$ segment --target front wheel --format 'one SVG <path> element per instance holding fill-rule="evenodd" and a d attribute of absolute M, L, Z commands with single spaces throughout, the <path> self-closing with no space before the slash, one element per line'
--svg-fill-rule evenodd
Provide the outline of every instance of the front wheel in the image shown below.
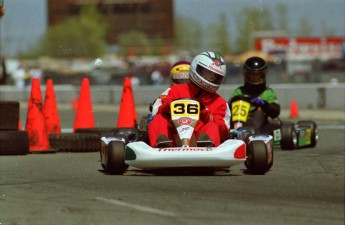
<path fill-rule="evenodd" d="M 107 154 L 106 161 L 104 166 L 106 172 L 112 175 L 121 175 L 127 170 L 128 166 L 125 162 L 125 147 L 126 143 L 120 140 L 115 140 L 117 141 L 112 141 L 108 144 L 107 149 Z"/>
<path fill-rule="evenodd" d="M 268 164 L 268 151 L 265 142 L 257 140 L 258 141 L 253 141 L 248 144 L 247 147 L 247 159 L 245 163 L 245 165 L 250 173 L 255 174 L 265 174 L 268 170 L 273 164 L 271 165 Z"/>

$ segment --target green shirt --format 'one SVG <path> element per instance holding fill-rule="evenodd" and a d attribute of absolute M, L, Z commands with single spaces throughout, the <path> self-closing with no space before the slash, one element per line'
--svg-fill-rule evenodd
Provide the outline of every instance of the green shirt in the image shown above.
<path fill-rule="evenodd" d="M 270 104 L 270 103 L 274 103 L 279 105 L 280 104 L 275 93 L 272 88 L 267 87 L 258 97 L 259 97 L 264 100 Z M 234 97 L 236 96 L 243 95 L 243 94 L 242 90 L 243 86 L 236 88 L 232 94 L 231 93 L 230 100 Z M 250 111 L 252 111 L 255 107 L 253 106 L 252 105 Z"/>

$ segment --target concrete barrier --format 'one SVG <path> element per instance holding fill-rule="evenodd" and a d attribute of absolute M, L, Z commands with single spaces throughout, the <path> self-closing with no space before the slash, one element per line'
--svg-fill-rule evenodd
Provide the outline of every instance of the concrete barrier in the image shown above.
<path fill-rule="evenodd" d="M 300 109 L 345 109 L 345 84 L 319 84 L 321 83 L 313 84 L 309 83 L 307 84 L 272 84 L 271 86 L 276 92 L 281 104 L 282 108 L 289 108 L 292 100 L 296 100 Z M 121 103 L 122 85 L 91 85 L 92 103 L 117 104 Z M 138 105 L 147 105 L 157 97 L 169 86 L 164 85 L 159 87 L 153 86 L 143 86 L 133 87 L 135 102 Z M 18 89 L 14 86 L 8 86 L 0 86 L 0 100 L 13 101 L 28 101 L 30 94 L 30 86 L 23 90 Z M 66 85 L 54 85 L 57 102 L 64 103 L 71 103 L 73 98 L 78 98 L 80 86 Z M 222 97 L 228 100 L 231 93 L 238 85 L 223 85 L 218 92 Z M 45 94 L 45 85 L 41 85 L 42 97 L 43 99 Z"/>

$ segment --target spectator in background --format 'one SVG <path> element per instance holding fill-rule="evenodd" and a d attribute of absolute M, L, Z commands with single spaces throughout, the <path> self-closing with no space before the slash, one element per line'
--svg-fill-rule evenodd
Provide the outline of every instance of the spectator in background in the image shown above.
<path fill-rule="evenodd" d="M 159 66 L 155 66 L 155 68 L 151 74 L 151 79 L 153 83 L 155 86 L 159 86 L 163 83 L 164 79 L 164 78 L 161 72 L 158 67 Z"/>
<path fill-rule="evenodd" d="M 20 89 L 24 89 L 25 87 L 25 82 L 26 72 L 24 68 L 23 63 L 20 62 L 16 70 L 13 71 L 12 76 L 15 83 L 15 86 Z"/>
<path fill-rule="evenodd" d="M 30 75 L 31 73 L 31 78 L 36 78 L 40 79 L 41 82 L 43 76 L 43 72 L 41 68 L 37 65 L 34 65 L 29 71 Z"/>
<path fill-rule="evenodd" d="M 140 85 L 140 80 L 137 75 L 133 72 L 130 74 L 130 78 L 132 86 L 135 87 Z"/>

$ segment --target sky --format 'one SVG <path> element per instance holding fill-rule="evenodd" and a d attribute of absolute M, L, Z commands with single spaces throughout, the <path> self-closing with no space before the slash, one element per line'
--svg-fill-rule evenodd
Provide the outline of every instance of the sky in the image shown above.
<path fill-rule="evenodd" d="M 193 18 L 198 21 L 206 28 L 209 23 L 218 23 L 220 13 L 227 16 L 230 34 L 236 35 L 235 22 L 236 18 L 241 10 L 245 7 L 252 7 L 260 9 L 267 6 L 274 10 L 278 3 L 284 3 L 287 7 L 287 11 L 290 30 L 297 30 L 298 24 L 303 17 L 308 18 L 312 23 L 314 36 L 321 36 L 321 24 L 323 23 L 328 27 L 335 32 L 336 35 L 345 36 L 345 0 L 174 0 L 174 12 L 175 16 L 181 16 Z M 1 43 L 0 55 L 12 55 L 19 51 L 24 51 L 38 40 L 47 29 L 47 0 L 5 0 L 6 14 L 0 21 L 0 30 Z"/>

